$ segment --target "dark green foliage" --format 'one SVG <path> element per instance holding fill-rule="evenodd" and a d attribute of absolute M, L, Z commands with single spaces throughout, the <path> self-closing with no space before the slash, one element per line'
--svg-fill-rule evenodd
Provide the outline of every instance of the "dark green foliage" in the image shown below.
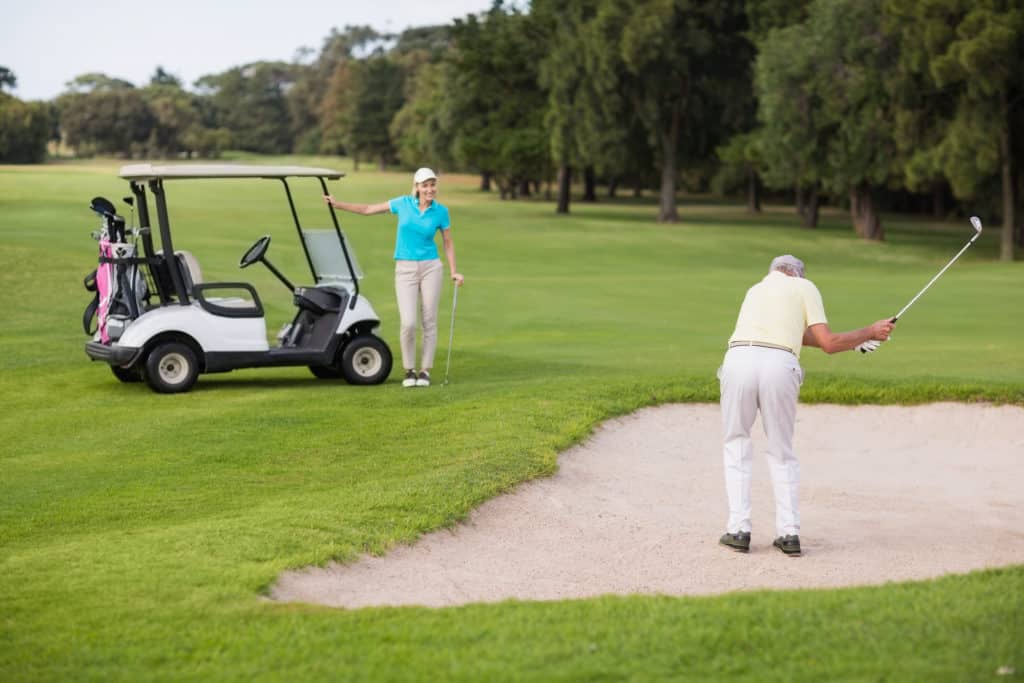
<path fill-rule="evenodd" d="M 278 62 L 258 62 L 241 67 L 237 67 L 220 74 L 204 76 L 197 83 L 202 93 L 210 98 L 216 127 L 230 130 L 235 148 L 247 151 L 267 153 L 284 153 L 292 150 L 291 126 L 286 91 L 295 79 L 294 69 L 289 64 Z"/>
<path fill-rule="evenodd" d="M 499 1 L 479 18 L 471 14 L 464 20 L 457 20 L 453 29 L 453 49 L 445 60 L 442 101 L 444 124 L 451 136 L 453 157 L 462 167 L 476 169 L 493 175 L 503 198 L 517 195 L 525 183 L 550 178 L 546 132 L 543 127 L 545 100 L 543 92 L 537 87 L 538 65 L 544 54 L 545 43 L 538 39 L 537 27 L 531 16 L 515 11 L 506 11 Z"/>
<path fill-rule="evenodd" d="M 1000 255 L 1005 261 L 1014 259 L 1016 218 L 1020 201 L 1016 177 L 1020 161 L 1024 156 L 1024 79 L 1024 8 L 1017 2 L 1002 0 L 968 3 L 951 0 L 885 0 L 889 30 L 902 37 L 904 48 L 900 64 L 906 82 L 920 86 L 917 99 L 931 116 L 908 127 L 908 133 L 923 132 L 909 160 L 907 171 L 910 183 L 920 185 L 940 176 L 948 180 L 956 196 L 963 199 L 983 198 L 994 178 L 999 178 L 1001 201 L 986 202 L 1003 220 Z"/>
<path fill-rule="evenodd" d="M 49 104 L 42 102 L 24 102 L 0 91 L 0 163 L 37 163 L 43 161 L 46 155 L 47 143 L 51 136 L 53 113 Z"/>
<path fill-rule="evenodd" d="M 610 1 L 602 2 L 594 21 L 595 33 L 606 47 L 596 58 L 602 97 L 621 97 L 642 123 L 661 173 L 658 221 L 673 222 L 678 220 L 675 195 L 680 171 L 697 166 L 710 156 L 715 146 L 733 132 L 727 127 L 735 86 L 749 81 L 748 66 L 754 52 L 742 33 L 746 27 L 742 4 L 727 0 L 700 2 L 650 0 L 629 6 Z"/>
<path fill-rule="evenodd" d="M 0 65 L 0 92 L 5 88 L 15 88 L 17 85 L 17 78 L 13 71 L 6 67 Z"/>
<path fill-rule="evenodd" d="M 57 101 L 61 128 L 66 143 L 84 153 L 107 154 L 123 156 L 131 155 L 133 151 L 141 151 L 151 132 L 155 118 L 142 93 L 133 87 L 98 87 L 86 92 L 70 92 L 59 97 Z"/>
<path fill-rule="evenodd" d="M 345 138 L 347 152 L 356 158 L 377 159 L 382 169 L 395 157 L 395 146 L 390 137 L 389 128 L 391 121 L 402 106 L 404 94 L 404 70 L 389 57 L 375 56 L 357 63 L 354 69 L 353 88 L 348 95 L 352 101 Z"/>

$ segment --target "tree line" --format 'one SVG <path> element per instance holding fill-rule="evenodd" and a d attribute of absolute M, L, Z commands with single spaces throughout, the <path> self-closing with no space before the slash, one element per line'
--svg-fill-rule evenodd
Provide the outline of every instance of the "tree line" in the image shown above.
<path fill-rule="evenodd" d="M 823 204 L 847 207 L 854 230 L 867 240 L 884 240 L 883 210 L 925 211 L 941 216 L 974 211 L 1002 218 L 1000 257 L 1009 261 L 1024 243 L 1024 229 L 1015 228 L 1024 183 L 1016 162 L 1024 156 L 1024 7 L 1012 0 L 533 0 L 526 11 L 496 1 L 489 11 L 440 26 L 416 28 L 391 36 L 363 26 L 332 30 L 317 53 L 306 49 L 291 62 L 255 62 L 201 77 L 189 89 L 161 67 L 142 88 L 104 74 L 81 74 L 51 103 L 24 103 L 0 92 L 0 161 L 41 161 L 47 140 L 59 139 L 81 154 L 110 154 L 135 157 L 214 157 L 227 149 L 267 153 L 346 154 L 359 163 L 422 165 L 479 173 L 483 189 L 496 188 L 504 199 L 548 193 L 560 212 L 569 212 L 573 182 L 583 187 L 582 201 L 596 201 L 598 184 L 609 192 L 656 190 L 660 222 L 678 221 L 677 190 L 745 193 L 750 210 L 757 211 L 765 193 L 793 200 L 801 223 L 813 228 Z M 0 89 L 14 84 L 14 75 L 0 66 Z"/>

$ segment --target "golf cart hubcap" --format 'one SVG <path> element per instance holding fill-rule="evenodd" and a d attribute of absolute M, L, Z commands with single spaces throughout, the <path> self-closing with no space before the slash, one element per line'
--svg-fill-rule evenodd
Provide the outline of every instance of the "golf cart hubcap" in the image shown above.
<path fill-rule="evenodd" d="M 379 372 L 383 364 L 383 359 L 380 353 L 374 349 L 370 348 L 361 348 L 353 356 L 353 368 L 356 373 L 363 377 L 370 377 Z"/>
<path fill-rule="evenodd" d="M 182 355 L 178 353 L 170 353 L 162 358 L 159 365 L 159 370 L 160 378 L 165 382 L 169 384 L 176 384 L 180 382 L 187 376 L 189 369 L 189 365 L 187 359 Z"/>

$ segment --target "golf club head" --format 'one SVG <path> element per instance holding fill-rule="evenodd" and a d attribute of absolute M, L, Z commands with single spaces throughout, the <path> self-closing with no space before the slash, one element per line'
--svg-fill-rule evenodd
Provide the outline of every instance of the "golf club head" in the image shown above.
<path fill-rule="evenodd" d="M 982 233 L 983 227 L 982 222 L 980 218 L 976 216 L 970 217 L 970 221 L 972 225 L 978 234 Z"/>
<path fill-rule="evenodd" d="M 103 197 L 95 197 L 91 200 L 90 207 L 91 210 L 98 214 L 106 216 L 113 216 L 115 213 L 115 207 L 110 201 Z"/>

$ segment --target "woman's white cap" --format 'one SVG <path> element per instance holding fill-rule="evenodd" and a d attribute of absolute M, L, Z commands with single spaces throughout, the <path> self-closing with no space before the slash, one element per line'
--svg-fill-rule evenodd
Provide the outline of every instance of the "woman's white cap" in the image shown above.
<path fill-rule="evenodd" d="M 437 178 L 436 174 L 431 169 L 426 167 L 422 167 L 417 170 L 414 175 L 414 183 L 421 183 L 427 180 Z"/>

